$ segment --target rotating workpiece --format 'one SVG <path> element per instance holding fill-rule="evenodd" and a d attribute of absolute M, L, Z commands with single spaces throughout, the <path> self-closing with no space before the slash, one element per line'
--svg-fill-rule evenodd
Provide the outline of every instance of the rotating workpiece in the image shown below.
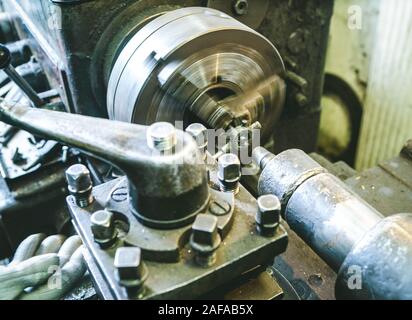
<path fill-rule="evenodd" d="M 0 53 L 0 143 L 0 279 L 0 299 L 81 298 L 144 300 L 157 299 L 311 300 L 350 299 L 412 299 L 412 221 L 412 143 L 407 144 L 400 155 L 367 171 L 357 172 L 346 152 L 354 154 L 361 114 L 352 110 L 355 98 L 343 99 L 350 89 L 330 75 L 325 77 L 327 101 L 321 101 L 329 30 L 334 1 L 238 0 L 118 0 L 114 1 L 72 0 L 29 1 L 0 0 Z M 326 160 L 326 139 L 336 146 L 345 163 Z M 59 288 L 47 286 L 62 269 L 64 284 Z M 364 70 L 356 70 L 356 78 L 364 83 Z M 57 271 L 49 275 L 49 267 L 58 264 Z M 330 56 L 339 61 L 334 51 Z"/>
<path fill-rule="evenodd" d="M 152 20 L 140 28 L 119 53 L 111 70 L 107 88 L 107 111 L 111 119 L 135 123 L 148 124 L 158 121 L 183 121 L 187 125 L 193 122 L 201 122 L 210 128 L 225 129 L 245 120 L 249 125 L 259 120 L 263 127 L 263 136 L 267 138 L 271 127 L 278 119 L 283 108 L 285 92 L 285 85 L 282 79 L 284 72 L 283 62 L 276 48 L 263 36 L 224 13 L 208 8 L 185 8 L 166 13 Z"/>

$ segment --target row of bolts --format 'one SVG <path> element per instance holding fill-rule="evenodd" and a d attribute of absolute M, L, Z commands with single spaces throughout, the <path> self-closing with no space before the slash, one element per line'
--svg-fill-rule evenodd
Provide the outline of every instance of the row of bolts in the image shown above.
<path fill-rule="evenodd" d="M 192 226 L 192 233 L 190 239 L 190 244 L 195 254 L 195 260 L 201 267 L 210 267 L 216 262 L 216 252 L 221 242 L 221 238 L 218 232 L 218 220 L 216 216 L 208 214 L 198 214 Z M 114 263 L 117 278 L 120 285 L 126 288 L 129 295 L 141 294 L 144 288 L 143 284 L 147 276 L 147 270 L 141 258 L 140 248 L 132 247 L 123 247 L 116 250 Z M 75 201 L 77 206 L 84 208 L 90 205 L 94 200 L 92 194 L 93 185 L 88 168 L 80 163 L 70 167 L 66 172 L 66 178 L 68 185 L 68 189 Z M 255 219 L 258 233 L 266 237 L 273 237 L 280 222 L 281 205 L 279 199 L 273 195 L 263 195 L 257 199 L 258 209 Z M 117 238 L 117 231 L 115 227 L 113 213 L 107 210 L 101 210 L 91 214 L 91 230 L 95 241 L 103 250 L 113 245 Z M 236 155 L 227 153 L 219 156 L 218 161 L 218 178 L 221 191 L 237 193 L 239 189 L 239 182 L 241 175 L 241 165 L 239 159 Z M 172 124 L 164 122 L 158 122 L 149 127 L 147 133 L 147 142 L 150 147 L 162 151 L 172 150 L 176 143 L 176 130 Z M 207 128 L 201 124 L 196 123 L 189 126 L 186 130 L 195 140 L 202 154 L 206 157 L 206 153 L 208 134 Z"/>

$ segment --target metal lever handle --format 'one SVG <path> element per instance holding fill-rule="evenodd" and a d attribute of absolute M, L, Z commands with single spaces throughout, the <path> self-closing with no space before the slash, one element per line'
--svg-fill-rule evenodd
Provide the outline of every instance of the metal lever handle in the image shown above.
<path fill-rule="evenodd" d="M 32 102 L 34 106 L 38 108 L 44 105 L 45 103 L 28 83 L 15 69 L 11 64 L 11 54 L 8 48 L 0 43 L 0 67 L 10 78 L 24 93 Z"/>
<path fill-rule="evenodd" d="M 163 154 L 149 147 L 146 139 L 147 127 L 138 125 L 61 112 L 33 108 L 0 100 L 0 120 L 4 122 L 40 136 L 73 146 L 109 162 L 121 169 L 128 176 L 131 208 L 137 217 L 147 225 L 163 228 L 170 228 L 183 225 L 195 217 L 195 213 L 205 205 L 208 199 L 208 190 L 205 164 L 194 140 L 189 134 L 176 130 L 176 146 L 171 154 Z"/>

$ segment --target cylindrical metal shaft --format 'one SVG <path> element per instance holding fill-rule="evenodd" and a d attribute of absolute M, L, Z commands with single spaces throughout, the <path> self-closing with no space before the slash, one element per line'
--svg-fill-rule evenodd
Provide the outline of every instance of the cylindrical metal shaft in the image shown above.
<path fill-rule="evenodd" d="M 19 75 L 12 65 L 8 65 L 3 69 L 5 73 L 9 76 L 12 81 L 16 83 L 16 84 L 33 103 L 36 107 L 40 107 L 44 105 L 45 103 L 38 95 L 34 90 L 27 82 L 24 78 Z"/>
<path fill-rule="evenodd" d="M 302 184 L 292 195 L 285 209 L 285 218 L 291 228 L 323 258 L 334 270 L 338 271 L 346 257 L 357 242 L 361 240 L 364 235 L 384 218 L 379 213 L 363 200 L 356 195 L 339 179 L 328 173 L 325 173 L 314 176 Z"/>
<path fill-rule="evenodd" d="M 301 150 L 289 150 L 275 156 L 263 148 L 259 148 L 254 151 L 254 158 L 263 170 L 259 182 L 259 194 L 274 194 L 283 200 L 283 214 L 290 227 L 321 257 L 339 274 L 335 289 L 336 296 L 341 299 L 400 299 L 410 300 L 412 296 L 412 248 L 412 214 L 401 214 L 385 218 L 352 191 L 340 180 L 325 170 Z"/>
<path fill-rule="evenodd" d="M 350 190 L 342 181 L 330 174 L 322 167 L 301 150 L 288 150 L 265 162 L 259 161 L 263 170 L 259 182 L 259 194 L 274 194 L 282 200 L 284 218 L 292 229 L 321 257 L 332 267 L 337 271 L 355 244 L 373 227 L 382 220 L 381 214 Z M 271 158 L 259 148 L 254 155 L 254 159 L 267 158 Z"/>

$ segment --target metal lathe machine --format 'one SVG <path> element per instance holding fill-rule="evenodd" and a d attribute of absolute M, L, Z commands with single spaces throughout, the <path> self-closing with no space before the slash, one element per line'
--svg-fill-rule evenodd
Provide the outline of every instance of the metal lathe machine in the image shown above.
<path fill-rule="evenodd" d="M 343 162 L 332 163 L 316 152 L 327 45 L 334 1 L 252 0 L 2 0 L 0 19 L 0 144 L 0 299 L 336 299 L 412 299 L 412 213 L 412 163 L 412 142 L 406 143 L 399 156 L 363 172 L 358 172 Z M 50 286 L 49 266 L 56 265 L 62 278 L 59 286 Z"/>

